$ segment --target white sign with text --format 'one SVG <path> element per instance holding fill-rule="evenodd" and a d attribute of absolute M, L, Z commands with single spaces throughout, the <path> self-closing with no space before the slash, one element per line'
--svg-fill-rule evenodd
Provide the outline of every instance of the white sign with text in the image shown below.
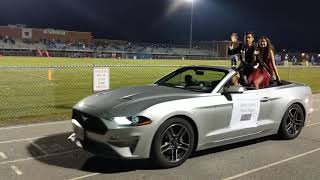
<path fill-rule="evenodd" d="M 260 99 L 259 95 L 255 94 L 234 94 L 236 95 L 232 95 L 233 102 L 232 119 L 231 117 L 230 127 L 233 129 L 242 129 L 246 128 L 257 127 L 257 122 L 260 110 Z"/>
<path fill-rule="evenodd" d="M 110 88 L 110 69 L 107 67 L 102 67 L 104 68 L 98 67 L 100 68 L 94 68 L 93 71 L 93 92 L 95 92 L 107 90 Z"/>

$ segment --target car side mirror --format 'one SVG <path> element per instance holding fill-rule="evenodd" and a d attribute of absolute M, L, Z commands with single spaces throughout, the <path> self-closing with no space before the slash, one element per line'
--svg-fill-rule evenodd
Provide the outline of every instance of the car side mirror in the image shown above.
<path fill-rule="evenodd" d="M 230 94 L 233 93 L 243 93 L 245 90 L 245 88 L 241 86 L 230 86 L 226 91 L 226 93 Z"/>

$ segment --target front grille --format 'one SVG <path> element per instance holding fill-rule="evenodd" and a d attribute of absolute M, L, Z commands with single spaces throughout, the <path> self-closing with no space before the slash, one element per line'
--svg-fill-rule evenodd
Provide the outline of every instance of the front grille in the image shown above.
<path fill-rule="evenodd" d="M 95 133 L 100 134 L 105 134 L 107 131 L 108 130 L 106 126 L 102 121 L 102 120 L 98 118 L 87 114 L 77 110 L 73 109 L 72 118 L 73 119 L 77 120 L 82 127 L 86 130 L 88 130 Z"/>

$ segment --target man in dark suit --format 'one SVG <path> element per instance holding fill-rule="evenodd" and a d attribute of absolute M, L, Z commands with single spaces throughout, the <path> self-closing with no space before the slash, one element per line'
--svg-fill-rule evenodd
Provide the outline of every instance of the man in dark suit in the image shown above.
<path fill-rule="evenodd" d="M 256 45 L 254 43 L 254 33 L 252 32 L 246 32 L 245 34 L 244 43 L 239 43 L 239 44 L 236 48 L 237 40 L 236 35 L 234 32 L 231 36 L 231 42 L 230 46 L 228 50 L 228 54 L 231 55 L 239 54 L 241 63 L 237 69 L 240 73 L 241 79 L 242 84 L 246 85 L 247 83 L 247 79 L 254 69 L 253 67 L 255 62 L 255 55 L 254 53 L 256 49 Z"/>

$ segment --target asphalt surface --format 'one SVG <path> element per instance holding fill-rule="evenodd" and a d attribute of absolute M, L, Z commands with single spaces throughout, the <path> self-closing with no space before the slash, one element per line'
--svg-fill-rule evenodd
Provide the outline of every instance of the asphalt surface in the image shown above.
<path fill-rule="evenodd" d="M 48 179 L 52 180 L 59 179 L 92 179 L 97 180 L 108 179 L 117 180 L 154 179 L 158 180 L 162 179 L 166 180 L 171 179 L 199 179 L 203 180 L 208 179 L 229 179 L 263 179 L 267 180 L 272 179 L 290 180 L 295 179 L 299 180 L 304 179 L 313 180 L 318 180 L 320 176 L 320 94 L 313 95 L 313 99 L 315 111 L 310 121 L 298 138 L 290 141 L 285 141 L 279 140 L 273 137 L 268 137 L 236 144 L 215 148 L 195 153 L 193 156 L 182 165 L 178 167 L 170 169 L 153 169 L 147 160 L 110 160 L 96 157 L 80 149 L 66 139 L 71 133 L 71 121 L 57 122 L 0 128 L 0 180 L 19 179 L 29 180 L 39 179 L 43 180 Z"/>

